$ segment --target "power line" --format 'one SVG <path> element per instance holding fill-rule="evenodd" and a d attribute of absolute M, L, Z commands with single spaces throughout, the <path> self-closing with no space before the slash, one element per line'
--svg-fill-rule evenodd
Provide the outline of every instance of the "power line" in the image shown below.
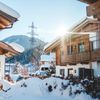
<path fill-rule="evenodd" d="M 31 38 L 30 36 L 30 40 L 31 48 L 33 48 L 35 41 L 34 35 L 35 36 L 39 34 L 36 34 L 34 30 L 37 28 L 35 27 L 33 21 L 30 27 L 29 25 L 29 28 L 31 28 L 31 32 L 27 33 L 30 34 Z"/>

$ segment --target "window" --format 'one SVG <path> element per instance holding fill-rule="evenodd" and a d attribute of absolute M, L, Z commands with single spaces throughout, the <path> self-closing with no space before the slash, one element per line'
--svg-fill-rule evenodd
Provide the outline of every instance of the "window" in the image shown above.
<path fill-rule="evenodd" d="M 79 43 L 78 45 L 78 49 L 79 53 L 86 51 L 85 50 L 85 48 L 84 43 Z"/>
<path fill-rule="evenodd" d="M 60 75 L 64 76 L 65 74 L 65 70 L 64 69 L 60 69 Z"/>
<path fill-rule="evenodd" d="M 92 46 L 92 50 L 95 50 L 100 49 L 100 41 L 93 41 L 91 42 Z"/>
<path fill-rule="evenodd" d="M 74 68 L 70 68 L 69 70 L 68 68 L 68 76 L 72 76 L 74 74 L 73 69 Z"/>
<path fill-rule="evenodd" d="M 76 70 L 74 70 L 74 73 L 76 73 Z"/>
<path fill-rule="evenodd" d="M 71 46 L 67 46 L 67 54 L 70 55 L 71 55 L 73 51 L 73 47 Z"/>

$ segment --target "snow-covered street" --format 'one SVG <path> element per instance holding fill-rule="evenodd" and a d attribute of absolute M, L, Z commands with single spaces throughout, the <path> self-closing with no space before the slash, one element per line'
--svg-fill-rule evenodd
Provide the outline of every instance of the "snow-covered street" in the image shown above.
<path fill-rule="evenodd" d="M 8 82 L 4 80 L 0 80 L 0 84 L 1 82 L 4 86 L 3 87 L 4 90 L 8 90 L 6 91 L 0 91 L 0 100 L 56 100 L 54 99 L 59 100 L 74 100 L 72 99 L 77 100 L 99 100 L 97 99 L 93 99 L 88 95 L 86 93 L 82 92 L 79 94 L 78 92 L 75 96 L 75 91 L 78 90 L 84 90 L 84 88 L 80 85 L 82 84 L 75 85 L 73 86 L 72 84 L 68 85 L 69 81 L 67 80 L 63 80 L 58 78 L 50 77 L 52 78 L 47 78 L 43 80 L 42 80 L 38 78 L 30 78 L 26 80 L 23 80 L 19 82 L 13 84 L 9 83 Z M 66 85 L 65 89 L 63 86 L 62 88 L 62 83 L 63 83 L 65 87 Z"/>

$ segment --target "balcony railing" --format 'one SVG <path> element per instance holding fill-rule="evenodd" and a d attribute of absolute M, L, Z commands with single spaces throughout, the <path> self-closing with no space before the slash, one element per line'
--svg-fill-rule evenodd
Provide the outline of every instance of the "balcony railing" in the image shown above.
<path fill-rule="evenodd" d="M 81 53 L 73 53 L 72 55 L 68 55 L 66 59 L 67 63 L 73 63 L 71 64 L 82 63 L 87 63 L 90 59 L 90 52 L 89 51 L 85 51 Z"/>

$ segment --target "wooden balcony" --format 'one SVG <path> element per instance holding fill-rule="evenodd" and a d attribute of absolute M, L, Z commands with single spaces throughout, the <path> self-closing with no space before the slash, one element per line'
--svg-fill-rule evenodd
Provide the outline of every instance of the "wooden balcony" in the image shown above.
<path fill-rule="evenodd" d="M 88 51 L 89 52 L 85 51 L 87 52 L 77 53 L 75 55 L 75 53 L 71 55 L 67 55 L 66 61 L 68 64 L 72 64 L 83 63 L 88 63 L 90 60 L 90 52 Z"/>
<path fill-rule="evenodd" d="M 67 55 L 66 62 L 67 64 L 71 64 L 84 63 L 89 63 L 91 61 L 100 61 L 100 49 L 95 50 L 86 52 L 80 53 L 69 55 Z"/>

